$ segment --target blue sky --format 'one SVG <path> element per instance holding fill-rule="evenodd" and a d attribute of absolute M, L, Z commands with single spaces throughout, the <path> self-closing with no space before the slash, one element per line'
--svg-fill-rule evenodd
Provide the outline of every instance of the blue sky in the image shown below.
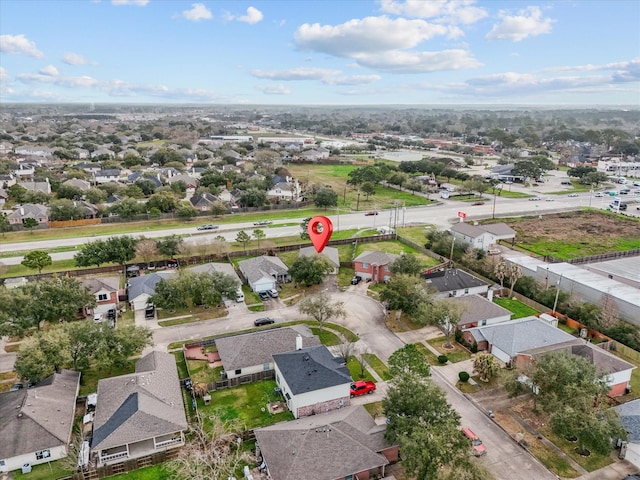
<path fill-rule="evenodd" d="M 432 0 L 318 0 L 254 1 L 82 0 L 60 1 L 0 0 L 0 102 L 281 104 L 318 105 L 440 104 L 615 105 L 640 105 L 640 0 L 512 1 Z"/>

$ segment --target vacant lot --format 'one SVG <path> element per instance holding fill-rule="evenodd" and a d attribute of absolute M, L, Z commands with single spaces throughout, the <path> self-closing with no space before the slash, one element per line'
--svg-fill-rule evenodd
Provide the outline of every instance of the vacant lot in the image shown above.
<path fill-rule="evenodd" d="M 553 215 L 546 215 L 541 218 L 510 219 L 506 221 L 517 233 L 516 237 L 517 245 L 539 255 L 550 255 L 564 259 L 603 254 L 603 253 L 640 248 L 640 220 L 629 218 L 603 212 L 576 211 Z"/>

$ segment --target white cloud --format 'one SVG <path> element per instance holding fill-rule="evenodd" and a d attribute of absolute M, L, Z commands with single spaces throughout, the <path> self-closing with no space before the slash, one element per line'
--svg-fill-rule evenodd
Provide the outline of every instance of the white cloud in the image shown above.
<path fill-rule="evenodd" d="M 0 35 L 0 52 L 8 54 L 22 54 L 36 58 L 43 58 L 44 54 L 37 49 L 35 42 L 28 40 L 23 34 L 15 35 L 10 35 L 6 34 L 4 35 Z"/>
<path fill-rule="evenodd" d="M 404 2 L 396 0 L 380 0 L 382 12 L 418 18 L 433 18 L 437 22 L 471 24 L 477 22 L 488 15 L 485 9 L 473 6 L 476 0 L 405 0 Z"/>
<path fill-rule="evenodd" d="M 440 71 L 467 69 L 479 67 L 483 64 L 475 59 L 468 51 L 462 50 L 446 50 L 437 52 L 405 52 L 401 51 L 387 52 L 381 54 L 365 55 L 361 55 L 356 58 L 359 64 L 373 69 L 395 73 L 424 73 Z"/>
<path fill-rule="evenodd" d="M 273 80 L 287 81 L 304 80 L 323 80 L 330 77 L 339 75 L 342 71 L 336 70 L 313 68 L 308 68 L 303 67 L 286 70 L 256 70 L 250 71 L 250 74 L 258 78 L 263 78 Z"/>
<path fill-rule="evenodd" d="M 248 7 L 245 15 L 239 16 L 237 17 L 237 21 L 247 23 L 252 25 L 258 23 L 263 20 L 263 13 L 255 7 L 252 6 Z"/>
<path fill-rule="evenodd" d="M 294 34 L 294 41 L 300 48 L 318 51 L 341 57 L 353 57 L 358 54 L 383 52 L 398 49 L 412 48 L 424 41 L 437 36 L 446 36 L 450 38 L 456 38 L 464 34 L 458 27 L 432 24 L 423 20 L 391 19 L 383 15 L 382 17 L 368 17 L 361 19 L 354 19 L 337 26 L 314 24 L 302 24 Z"/>
<path fill-rule="evenodd" d="M 93 87 L 99 85 L 100 81 L 88 76 L 69 77 L 45 75 L 41 74 L 20 74 L 16 78 L 24 83 L 44 83 L 53 84 L 58 86 L 75 88 L 82 87 Z"/>
<path fill-rule="evenodd" d="M 59 74 L 59 73 L 55 66 L 51 65 L 47 65 L 49 66 L 44 67 L 39 70 L 39 73 L 43 75 L 54 76 L 60 75 Z"/>
<path fill-rule="evenodd" d="M 208 20 L 213 18 L 211 11 L 202 3 L 194 3 L 191 10 L 186 10 L 182 12 L 182 15 L 185 19 L 196 22 L 203 20 Z"/>
<path fill-rule="evenodd" d="M 602 65 L 594 65 L 590 64 L 574 66 L 569 66 L 551 67 L 544 70 L 546 71 L 556 72 L 571 71 L 579 72 L 584 71 L 601 71 L 605 70 L 624 71 L 638 74 L 640 71 L 640 57 L 639 57 L 627 62 L 615 62 Z"/>
<path fill-rule="evenodd" d="M 72 52 L 68 52 L 63 55 L 62 60 L 65 63 L 71 65 L 84 65 L 88 63 L 89 63 L 84 57 L 78 54 Z"/>
<path fill-rule="evenodd" d="M 3 67 L 0 67 L 0 81 L 4 81 L 5 82 L 9 80 L 9 76 L 6 71 Z"/>
<path fill-rule="evenodd" d="M 118 6 L 123 5 L 127 5 L 144 6 L 148 4 L 150 0 L 111 0 L 111 3 Z"/>
<path fill-rule="evenodd" d="M 356 85 L 360 85 L 373 83 L 378 81 L 382 78 L 378 75 L 356 75 L 352 76 L 347 76 L 331 78 L 327 78 L 323 80 L 323 83 L 330 85 L 351 86 Z"/>
<path fill-rule="evenodd" d="M 256 89 L 267 95 L 291 95 L 291 90 L 282 84 L 270 84 L 268 85 L 260 85 L 256 87 Z"/>
<path fill-rule="evenodd" d="M 551 32 L 553 20 L 547 17 L 543 18 L 541 9 L 536 6 L 530 6 L 525 9 L 519 11 L 517 15 L 510 15 L 508 11 L 504 10 L 500 11 L 498 15 L 501 19 L 501 23 L 494 25 L 492 29 L 485 37 L 488 40 L 509 40 L 517 42 L 531 36 L 535 36 Z"/>

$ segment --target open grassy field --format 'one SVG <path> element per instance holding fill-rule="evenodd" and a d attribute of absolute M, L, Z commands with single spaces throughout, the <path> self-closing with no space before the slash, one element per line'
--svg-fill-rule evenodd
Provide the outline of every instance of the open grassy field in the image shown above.
<path fill-rule="evenodd" d="M 601 254 L 611 252 L 640 248 L 640 220 L 629 217 L 624 217 L 604 212 L 583 210 L 550 215 L 540 217 L 513 218 L 503 221 L 516 231 L 516 245 L 535 254 L 543 256 L 550 255 L 563 259 L 568 259 Z"/>

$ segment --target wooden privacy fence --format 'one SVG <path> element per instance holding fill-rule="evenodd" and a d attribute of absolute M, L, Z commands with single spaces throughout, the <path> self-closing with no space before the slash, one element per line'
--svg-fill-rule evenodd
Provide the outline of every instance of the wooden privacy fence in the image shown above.
<path fill-rule="evenodd" d="M 77 472 L 72 475 L 64 477 L 60 477 L 56 480 L 94 480 L 106 478 L 115 475 L 162 463 L 177 458 L 182 448 L 176 448 L 158 452 L 142 457 L 112 464 L 88 469 L 83 471 Z"/>

